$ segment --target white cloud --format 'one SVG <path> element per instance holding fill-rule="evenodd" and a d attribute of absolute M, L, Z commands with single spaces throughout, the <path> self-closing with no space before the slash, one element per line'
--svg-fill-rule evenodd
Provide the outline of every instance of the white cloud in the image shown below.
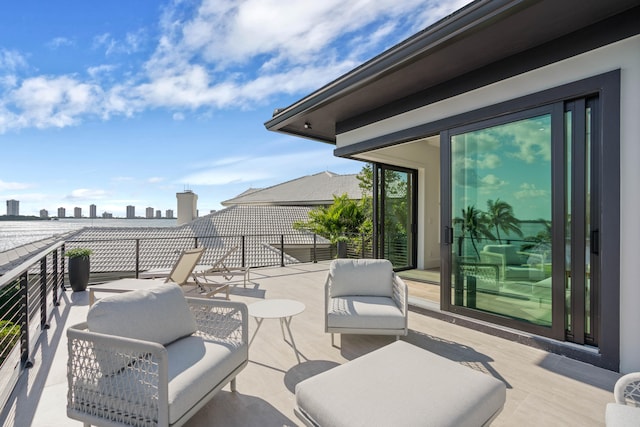
<path fill-rule="evenodd" d="M 521 199 L 538 198 L 543 197 L 547 198 L 549 194 L 548 190 L 538 189 L 535 184 L 524 183 L 520 185 L 520 190 L 514 193 L 514 195 L 517 199 Z"/>
<path fill-rule="evenodd" d="M 93 45 L 94 49 L 104 49 L 106 56 L 117 54 L 132 54 L 140 51 L 145 43 L 147 38 L 145 30 L 141 29 L 133 32 L 129 32 L 120 40 L 108 33 L 103 33 L 93 38 Z"/>
<path fill-rule="evenodd" d="M 19 69 L 27 67 L 27 61 L 25 57 L 20 53 L 14 50 L 10 50 L 2 48 L 0 50 L 0 70 L 7 70 L 13 72 Z"/>
<path fill-rule="evenodd" d="M 505 186 L 507 182 L 492 174 L 488 174 L 480 179 L 480 183 L 479 187 L 480 191 L 484 194 L 493 193 L 499 190 Z"/>
<path fill-rule="evenodd" d="M 159 24 L 160 31 L 153 52 L 139 68 L 119 65 L 99 65 L 86 68 L 87 77 L 83 79 L 77 74 L 52 76 L 39 75 L 22 78 L 14 72 L 27 66 L 26 58 L 18 52 L 0 49 L 0 68 L 12 71 L 0 78 L 0 134 L 10 129 L 74 126 L 91 117 L 106 120 L 119 115 L 129 117 L 147 109 L 164 108 L 173 110 L 194 109 L 252 108 L 263 105 L 275 96 L 304 94 L 325 84 L 406 37 L 417 28 L 423 28 L 459 7 L 461 2 L 410 0 L 399 2 L 395 0 L 327 0 L 322 2 L 267 0 L 203 0 L 197 4 L 176 0 L 164 9 Z M 149 33 L 144 29 L 137 29 L 119 37 L 109 33 L 100 34 L 93 39 L 94 49 L 103 49 L 106 55 L 141 53 L 150 47 Z M 68 45 L 73 40 L 57 37 L 50 42 L 52 46 Z M 182 111 L 174 111 L 174 121 L 184 118 Z M 114 76 L 118 67 L 121 75 Z"/>
<path fill-rule="evenodd" d="M 27 189 L 31 187 L 31 185 L 26 183 L 12 182 L 8 182 L 0 180 L 0 191 L 15 190 L 22 190 Z"/>
<path fill-rule="evenodd" d="M 23 80 L 20 86 L 9 92 L 6 97 L 21 111 L 14 126 L 19 128 L 28 127 L 44 128 L 49 127 L 63 127 L 77 124 L 84 114 L 96 114 L 102 103 L 103 97 L 102 89 L 98 85 L 84 83 L 71 77 L 66 76 L 58 77 L 51 77 L 41 76 Z"/>
<path fill-rule="evenodd" d="M 92 200 L 103 199 L 109 195 L 105 190 L 85 189 L 75 189 L 70 194 L 65 197 L 66 199 L 77 200 Z"/>
<path fill-rule="evenodd" d="M 173 120 L 177 121 L 181 121 L 185 120 L 185 114 L 180 112 L 177 112 L 172 115 Z"/>
<path fill-rule="evenodd" d="M 97 66 L 87 68 L 87 73 L 93 78 L 97 78 L 103 75 L 108 74 L 114 71 L 114 70 L 118 67 L 114 65 L 105 64 Z"/>
<path fill-rule="evenodd" d="M 57 49 L 64 46 L 71 46 L 76 45 L 74 41 L 68 38 L 64 37 L 56 37 L 47 43 L 47 46 L 52 49 Z"/>
<path fill-rule="evenodd" d="M 310 168 L 317 164 L 320 158 L 323 163 L 312 173 L 316 173 L 329 168 L 333 165 L 343 165 L 347 160 L 329 157 L 325 151 L 316 150 L 276 156 L 234 157 L 216 160 L 207 166 L 201 165 L 198 171 L 179 179 L 180 183 L 191 185 L 224 185 L 242 183 L 254 185 L 270 185 L 307 174 Z"/>
<path fill-rule="evenodd" d="M 161 177 L 152 177 L 147 180 L 148 183 L 153 183 L 151 184 L 163 182 L 165 179 Z"/>

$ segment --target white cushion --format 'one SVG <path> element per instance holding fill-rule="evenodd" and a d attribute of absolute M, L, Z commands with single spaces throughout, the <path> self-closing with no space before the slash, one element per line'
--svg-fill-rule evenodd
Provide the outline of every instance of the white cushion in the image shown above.
<path fill-rule="evenodd" d="M 87 317 L 88 330 L 95 332 L 154 342 L 164 345 L 191 334 L 197 330 L 195 319 L 190 310 L 179 285 L 167 283 L 153 288 L 144 289 L 112 295 L 98 300 L 89 310 Z"/>
<path fill-rule="evenodd" d="M 640 427 L 640 408 L 632 406 L 613 403 L 609 403 L 606 408 L 605 419 L 607 427 Z"/>
<path fill-rule="evenodd" d="M 210 341 L 197 336 L 189 336 L 176 341 L 167 346 L 169 364 L 168 381 L 169 424 L 175 423 L 232 372 L 248 361 L 248 349 L 246 344 L 236 348 L 232 343 Z M 85 394 L 86 402 L 79 397 L 76 401 L 82 411 L 83 406 L 94 406 L 95 400 L 105 401 L 105 405 L 98 405 L 103 408 L 125 408 L 129 405 L 138 405 L 147 399 L 149 394 L 157 391 L 148 384 L 151 377 L 141 374 L 136 363 L 131 363 L 113 375 L 101 377 L 97 384 L 88 383 L 83 386 L 89 391 Z M 157 373 L 157 364 L 144 365 L 153 373 Z M 157 387 L 157 381 L 150 385 Z M 113 391 L 119 389 L 119 394 Z M 122 393 L 125 389 L 129 393 Z M 123 394 L 126 398 L 122 399 Z"/>
<path fill-rule="evenodd" d="M 296 387 L 296 402 L 299 410 L 318 425 L 325 427 L 382 426 L 441 426 L 462 427 L 483 425 L 498 413 L 504 405 L 506 397 L 506 388 L 504 383 L 489 375 L 461 365 L 402 341 L 396 342 L 342 365 L 298 383 Z"/>
<path fill-rule="evenodd" d="M 204 396 L 215 388 L 228 375 L 248 360 L 248 347 L 245 343 L 239 348 L 228 342 L 213 342 L 196 336 L 192 336 L 178 340 L 167 347 L 169 363 L 169 370 L 168 374 L 169 382 L 168 394 L 169 408 L 169 423 L 173 424 L 177 421 Z"/>
<path fill-rule="evenodd" d="M 391 262 L 387 260 L 367 259 L 338 259 L 331 262 L 329 273 L 331 277 L 330 297 L 337 297 L 351 295 L 358 295 L 381 296 L 391 297 L 393 292 L 393 270 Z"/>
<path fill-rule="evenodd" d="M 327 316 L 327 326 L 331 328 L 351 328 L 374 329 L 404 329 L 405 325 L 405 318 L 400 310 L 392 299 L 387 297 L 363 296 L 352 296 L 350 297 L 344 297 L 332 298 Z"/>

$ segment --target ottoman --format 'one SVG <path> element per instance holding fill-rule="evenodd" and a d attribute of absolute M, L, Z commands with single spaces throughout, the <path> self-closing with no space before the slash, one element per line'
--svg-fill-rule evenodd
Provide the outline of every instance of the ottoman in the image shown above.
<path fill-rule="evenodd" d="M 396 342 L 332 369 L 300 382 L 296 387 L 296 415 L 308 426 L 336 427 L 377 426 L 451 426 L 459 427 L 488 425 L 499 413 L 504 405 L 506 397 L 505 384 L 491 376 L 453 362 L 403 341 Z"/>

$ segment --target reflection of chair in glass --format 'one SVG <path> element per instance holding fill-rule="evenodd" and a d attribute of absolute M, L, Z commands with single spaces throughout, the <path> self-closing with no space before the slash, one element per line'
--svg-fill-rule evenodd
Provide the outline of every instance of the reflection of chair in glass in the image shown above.
<path fill-rule="evenodd" d="M 508 245 L 486 245 L 480 253 L 480 259 L 483 264 L 494 264 L 499 267 L 500 281 L 515 281 L 519 280 L 532 281 L 538 281 L 545 278 L 544 269 L 544 256 L 541 254 L 518 251 L 516 246 L 507 244 Z"/>
<path fill-rule="evenodd" d="M 456 262 L 455 267 L 455 305 L 464 305 L 470 308 L 476 308 L 476 302 L 477 292 L 496 294 L 500 291 L 499 269 L 497 265 L 493 264 L 488 264 L 464 262 Z M 465 302 L 465 291 L 466 293 L 466 305 Z"/>

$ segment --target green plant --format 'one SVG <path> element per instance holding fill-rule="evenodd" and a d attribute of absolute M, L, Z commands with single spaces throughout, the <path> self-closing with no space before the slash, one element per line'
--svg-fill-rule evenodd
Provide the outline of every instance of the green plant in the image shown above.
<path fill-rule="evenodd" d="M 20 335 L 20 326 L 9 321 L 0 320 L 0 341 L 1 345 L 0 352 L 0 366 L 4 365 L 4 362 L 13 349 L 14 345 L 18 342 Z"/>
<path fill-rule="evenodd" d="M 65 252 L 65 256 L 70 257 L 68 258 L 86 257 L 90 256 L 93 252 L 91 249 L 85 248 L 75 248 L 69 250 Z"/>

